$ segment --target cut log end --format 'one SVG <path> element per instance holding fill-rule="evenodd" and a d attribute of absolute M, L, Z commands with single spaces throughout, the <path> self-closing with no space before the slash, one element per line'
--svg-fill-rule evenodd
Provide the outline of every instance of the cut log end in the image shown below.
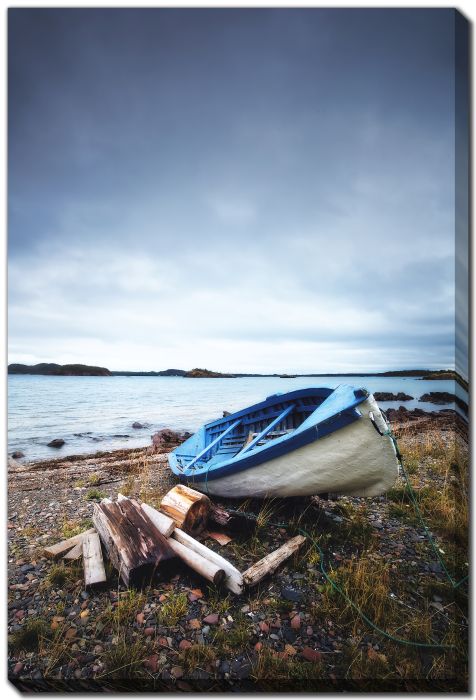
<path fill-rule="evenodd" d="M 210 499 L 204 494 L 180 484 L 169 491 L 163 498 L 161 503 L 160 510 L 174 520 L 177 526 L 194 536 L 198 535 L 205 529 L 207 522 L 210 509 Z"/>

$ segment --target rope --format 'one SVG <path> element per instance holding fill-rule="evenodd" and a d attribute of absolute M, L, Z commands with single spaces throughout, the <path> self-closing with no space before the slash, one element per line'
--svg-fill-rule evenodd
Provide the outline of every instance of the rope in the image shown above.
<path fill-rule="evenodd" d="M 304 530 L 299 530 L 299 532 L 309 538 L 319 552 L 320 558 L 320 568 L 323 575 L 330 584 L 357 612 L 364 621 L 381 635 L 396 643 L 421 648 L 446 649 L 454 649 L 454 645 L 450 645 L 421 642 L 417 642 L 397 637 L 387 632 L 378 626 L 371 620 L 364 613 L 347 595 L 328 574 L 324 567 L 324 553 L 315 539 Z"/>

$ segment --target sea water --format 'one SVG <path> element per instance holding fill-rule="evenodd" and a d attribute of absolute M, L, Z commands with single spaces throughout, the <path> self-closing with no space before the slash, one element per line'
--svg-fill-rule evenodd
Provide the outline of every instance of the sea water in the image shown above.
<path fill-rule="evenodd" d="M 71 377 L 8 375 L 8 451 L 22 450 L 26 459 L 42 459 L 67 455 L 150 445 L 150 436 L 157 430 L 165 427 L 193 432 L 204 423 L 221 417 L 224 410 L 232 412 L 262 400 L 273 394 L 308 387 L 334 387 L 343 383 L 366 388 L 371 392 L 380 391 L 396 393 L 402 391 L 414 397 L 411 402 L 380 402 L 383 409 L 405 405 L 407 409 L 417 408 L 432 411 L 448 408 L 455 408 L 454 404 L 439 406 L 418 401 L 420 396 L 431 391 L 455 393 L 467 403 L 467 393 L 452 380 L 426 380 L 404 377 L 303 377 L 292 378 L 261 377 L 198 379 L 178 377 Z M 62 438 L 66 444 L 59 449 L 51 448 L 46 444 L 55 438 Z M 147 427 L 141 429 L 132 429 L 133 422 L 139 422 Z"/>

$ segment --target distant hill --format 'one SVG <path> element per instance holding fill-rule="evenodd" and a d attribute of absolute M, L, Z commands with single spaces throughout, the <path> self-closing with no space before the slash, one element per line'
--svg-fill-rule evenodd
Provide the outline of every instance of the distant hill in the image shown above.
<path fill-rule="evenodd" d="M 94 366 L 90 366 L 81 364 L 73 364 L 61 365 L 53 363 L 40 363 L 35 365 L 15 364 L 8 365 L 8 374 L 44 375 L 61 376 L 110 376 L 111 372 L 106 368 Z"/>
<path fill-rule="evenodd" d="M 206 369 L 196 368 L 192 369 L 192 370 L 185 373 L 184 376 L 188 378 L 233 378 L 236 376 L 231 374 L 226 374 L 215 372 Z"/>

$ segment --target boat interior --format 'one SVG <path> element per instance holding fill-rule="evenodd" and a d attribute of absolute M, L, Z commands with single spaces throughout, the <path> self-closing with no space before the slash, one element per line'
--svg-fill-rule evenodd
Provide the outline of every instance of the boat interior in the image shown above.
<path fill-rule="evenodd" d="M 177 461 L 180 468 L 194 471 L 234 457 L 266 444 L 296 430 L 326 399 L 333 391 L 329 389 L 316 389 L 314 393 L 297 397 L 287 401 L 279 401 L 279 394 L 273 402 L 268 401 L 209 424 L 205 426 L 205 431 L 203 447 L 197 454 L 193 455 L 177 451 Z"/>

